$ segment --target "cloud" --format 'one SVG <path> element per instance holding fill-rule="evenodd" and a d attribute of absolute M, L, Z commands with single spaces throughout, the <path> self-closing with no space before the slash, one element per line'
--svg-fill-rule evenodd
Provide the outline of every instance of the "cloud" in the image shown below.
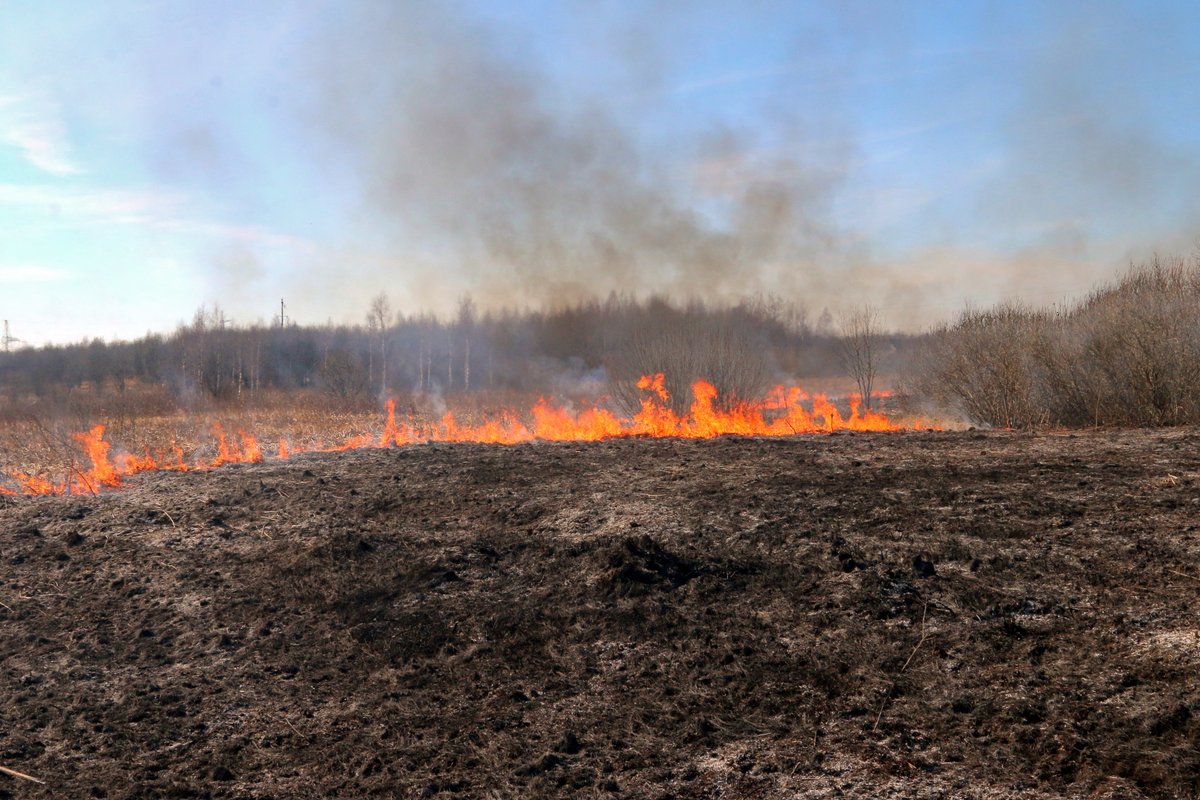
<path fill-rule="evenodd" d="M 53 267 L 25 264 L 18 265 L 0 265 L 0 284 L 23 283 L 39 283 L 58 282 L 70 279 L 73 275 L 68 271 Z"/>
<path fill-rule="evenodd" d="M 58 215 L 101 219 L 112 222 L 143 222 L 175 212 L 185 202 L 182 194 L 152 189 L 122 189 L 87 187 L 67 187 L 43 184 L 0 183 L 0 205 L 11 205 L 44 210 Z"/>
<path fill-rule="evenodd" d="M 194 237 L 271 248 L 311 251 L 316 246 L 307 239 L 273 230 L 265 226 L 247 223 L 230 223 L 188 214 L 188 197 L 181 192 L 149 188 L 66 187 L 42 184 L 0 183 L 0 207 L 7 205 L 43 211 L 70 222 L 137 225 Z"/>
<path fill-rule="evenodd" d="M 251 224 L 237 224 L 191 219 L 176 218 L 158 220 L 153 223 L 156 227 L 182 234 L 215 239 L 222 239 L 248 246 L 252 246 L 303 251 L 314 251 L 318 249 L 313 241 L 300 237 L 276 231 L 264 226 Z"/>
<path fill-rule="evenodd" d="M 66 128 L 57 104 L 42 96 L 29 93 L 0 94 L 0 144 L 6 144 L 21 151 L 25 159 L 34 166 L 53 175 L 64 176 L 82 173 L 83 169 L 71 158 Z"/>

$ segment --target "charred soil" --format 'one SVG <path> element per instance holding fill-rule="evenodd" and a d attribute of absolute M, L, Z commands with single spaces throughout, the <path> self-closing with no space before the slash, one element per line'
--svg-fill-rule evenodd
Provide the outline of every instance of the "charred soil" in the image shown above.
<path fill-rule="evenodd" d="M 98 496 L 0 499 L 0 765 L 39 778 L 45 786 L 0 774 L 0 798 L 617 797 L 1196 797 L 1200 781 L 1200 433 L 1178 430 L 1067 434 L 955 433 L 845 434 L 790 439 L 622 440 L 583 444 L 431 445 L 319 455 L 197 473 L 143 474 L 122 492 Z"/>

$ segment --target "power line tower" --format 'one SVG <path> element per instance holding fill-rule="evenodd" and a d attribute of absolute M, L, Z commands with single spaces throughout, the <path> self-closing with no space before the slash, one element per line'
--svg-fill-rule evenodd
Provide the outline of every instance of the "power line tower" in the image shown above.
<path fill-rule="evenodd" d="M 11 345 L 19 343 L 24 341 L 11 335 L 10 324 L 8 320 L 3 320 L 3 334 L 0 338 L 0 348 L 6 353 L 11 351 Z"/>

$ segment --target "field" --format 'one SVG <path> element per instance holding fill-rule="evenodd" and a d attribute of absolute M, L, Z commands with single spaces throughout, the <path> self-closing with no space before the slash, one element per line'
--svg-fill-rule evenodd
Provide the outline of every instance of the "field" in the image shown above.
<path fill-rule="evenodd" d="M 964 797 L 1195 798 L 1200 782 L 1200 432 L 1186 428 L 1046 434 L 961 431 L 702 440 L 642 439 L 509 446 L 436 444 L 318 454 L 197 472 L 140 474 L 123 490 L 98 496 L 0 497 L 0 765 L 45 783 L 0 774 L 0 798 L 619 797 Z"/>

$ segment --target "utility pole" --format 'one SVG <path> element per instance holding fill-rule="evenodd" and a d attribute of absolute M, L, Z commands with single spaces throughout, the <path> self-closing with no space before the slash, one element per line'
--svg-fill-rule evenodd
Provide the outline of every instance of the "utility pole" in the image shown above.
<path fill-rule="evenodd" d="M 3 334 L 0 338 L 0 346 L 5 353 L 10 352 L 12 343 L 23 343 L 21 340 L 11 335 L 9 320 L 3 320 Z"/>

